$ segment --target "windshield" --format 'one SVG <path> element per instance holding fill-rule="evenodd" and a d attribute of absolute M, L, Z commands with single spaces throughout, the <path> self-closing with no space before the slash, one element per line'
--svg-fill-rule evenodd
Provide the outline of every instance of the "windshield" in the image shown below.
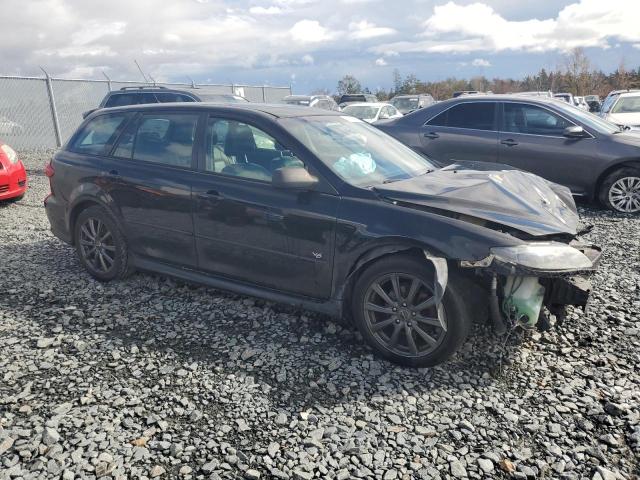
<path fill-rule="evenodd" d="M 198 93 L 198 97 L 199 96 L 203 102 L 228 103 L 244 103 L 248 102 L 246 99 L 240 96 L 228 94 L 202 94 Z"/>
<path fill-rule="evenodd" d="M 611 111 L 611 113 L 636 113 L 640 112 L 640 96 L 636 96 L 632 97 L 620 97 L 620 98 Z"/>
<path fill-rule="evenodd" d="M 284 103 L 291 105 L 300 105 L 307 106 L 310 104 L 310 100 L 307 98 L 284 98 Z"/>
<path fill-rule="evenodd" d="M 362 187 L 377 185 L 387 182 L 411 178 L 424 174 L 436 168 L 432 163 L 398 141 L 377 129 L 358 119 L 345 116 L 313 116 L 284 118 L 278 120 L 290 133 L 300 141 L 337 175 L 345 181 L 355 186 Z"/>
<path fill-rule="evenodd" d="M 565 111 L 572 116 L 589 127 L 595 130 L 599 133 L 612 133 L 620 131 L 620 128 L 615 124 L 593 114 L 587 111 L 567 103 L 560 102 L 555 106 L 558 108 Z"/>
<path fill-rule="evenodd" d="M 379 107 L 366 106 L 362 105 L 349 105 L 343 108 L 343 112 L 361 119 L 372 119 L 376 117 Z"/>
<path fill-rule="evenodd" d="M 392 99 L 391 103 L 400 111 L 404 113 L 415 110 L 419 107 L 419 97 L 404 97 L 402 98 L 396 98 Z"/>

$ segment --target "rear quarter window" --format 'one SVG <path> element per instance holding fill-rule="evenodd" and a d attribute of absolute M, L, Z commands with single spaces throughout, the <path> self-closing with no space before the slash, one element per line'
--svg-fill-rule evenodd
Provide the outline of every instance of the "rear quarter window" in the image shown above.
<path fill-rule="evenodd" d="M 105 108 L 121 106 L 133 105 L 138 103 L 138 99 L 136 94 L 123 94 L 117 93 L 119 94 L 114 94 L 109 97 L 105 103 Z"/>
<path fill-rule="evenodd" d="M 113 115 L 102 115 L 94 118 L 87 123 L 77 135 L 75 135 L 68 150 L 78 153 L 93 154 L 97 155 L 106 153 L 105 148 L 114 141 L 119 129 L 124 123 L 126 119 L 126 114 L 115 114 Z"/>

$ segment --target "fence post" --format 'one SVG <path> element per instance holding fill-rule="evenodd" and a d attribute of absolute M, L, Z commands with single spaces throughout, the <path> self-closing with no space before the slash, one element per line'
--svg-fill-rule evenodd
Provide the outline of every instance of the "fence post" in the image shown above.
<path fill-rule="evenodd" d="M 42 68 L 41 69 L 45 74 L 45 79 L 49 100 L 51 113 L 56 141 L 56 146 L 60 148 L 62 144 L 61 139 L 61 135 L 59 121 L 55 101 L 54 93 L 53 89 L 52 80 L 48 73 Z"/>
<path fill-rule="evenodd" d="M 266 93 L 265 86 L 262 86 L 262 97 L 263 103 L 266 103 Z"/>
<path fill-rule="evenodd" d="M 104 71 L 102 73 L 105 78 L 107 79 L 107 83 L 108 91 L 110 92 L 112 91 L 111 80 L 106 74 Z"/>

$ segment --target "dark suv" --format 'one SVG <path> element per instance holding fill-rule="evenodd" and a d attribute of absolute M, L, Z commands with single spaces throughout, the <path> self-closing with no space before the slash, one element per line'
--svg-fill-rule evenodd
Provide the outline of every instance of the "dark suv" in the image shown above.
<path fill-rule="evenodd" d="M 340 113 L 313 108 L 262 105 L 222 106 L 198 103 L 135 106 L 101 110 L 88 117 L 46 168 L 52 189 L 44 204 L 54 234 L 75 247 L 83 267 L 100 282 L 123 278 L 136 269 L 158 272 L 211 286 L 299 306 L 337 316 L 352 316 L 367 342 L 381 355 L 409 366 L 432 365 L 450 356 L 463 342 L 474 319 L 491 318 L 499 332 L 511 326 L 545 324 L 543 305 L 558 313 L 565 304 L 584 305 L 589 292 L 573 282 L 576 275 L 594 270 L 598 249 L 574 243 L 578 218 L 569 190 L 518 170 L 485 171 L 462 166 L 441 170 L 409 148 L 366 123 Z"/>
<path fill-rule="evenodd" d="M 197 93 L 181 90 L 170 89 L 160 86 L 136 86 L 134 87 L 123 87 L 119 90 L 111 91 L 105 96 L 97 108 L 83 113 L 83 119 L 98 109 L 143 104 L 185 102 L 239 103 L 247 103 L 248 101 L 244 97 L 230 93 L 226 94 Z"/>

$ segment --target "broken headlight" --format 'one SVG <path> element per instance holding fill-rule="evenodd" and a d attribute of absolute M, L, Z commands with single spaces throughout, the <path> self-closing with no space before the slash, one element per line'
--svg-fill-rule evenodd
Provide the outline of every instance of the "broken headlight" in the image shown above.
<path fill-rule="evenodd" d="M 592 261 L 585 255 L 574 247 L 558 242 L 543 242 L 539 243 L 533 243 L 509 247 L 496 247 L 491 249 L 491 253 L 494 255 L 495 259 L 504 263 L 508 263 L 538 270 L 578 270 L 591 268 L 593 265 Z"/>

